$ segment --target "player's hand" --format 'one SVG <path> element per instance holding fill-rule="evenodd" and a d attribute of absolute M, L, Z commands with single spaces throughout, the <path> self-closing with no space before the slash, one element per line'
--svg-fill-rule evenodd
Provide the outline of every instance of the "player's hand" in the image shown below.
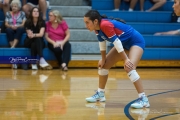
<path fill-rule="evenodd" d="M 127 73 L 128 73 L 135 68 L 134 67 L 134 66 L 132 62 L 128 59 L 127 59 L 123 62 L 126 62 L 124 64 L 124 68 Z"/>
<path fill-rule="evenodd" d="M 105 62 L 105 60 L 99 60 L 98 67 L 101 68 L 104 66 Z"/>

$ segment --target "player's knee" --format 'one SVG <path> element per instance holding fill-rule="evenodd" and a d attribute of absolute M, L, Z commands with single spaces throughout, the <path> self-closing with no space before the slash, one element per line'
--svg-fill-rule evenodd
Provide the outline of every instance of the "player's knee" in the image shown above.
<path fill-rule="evenodd" d="M 98 74 L 104 76 L 104 75 L 108 75 L 109 71 L 109 69 L 105 69 L 101 68 L 103 69 L 98 69 Z"/>
<path fill-rule="evenodd" d="M 137 82 L 135 81 L 139 80 L 140 77 L 136 71 L 137 70 L 131 70 L 128 74 L 129 79 L 133 82 Z"/>

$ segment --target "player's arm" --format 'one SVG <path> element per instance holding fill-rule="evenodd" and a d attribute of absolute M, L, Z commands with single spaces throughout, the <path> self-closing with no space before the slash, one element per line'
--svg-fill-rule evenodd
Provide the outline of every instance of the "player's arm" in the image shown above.
<path fill-rule="evenodd" d="M 104 60 L 105 62 L 106 56 L 106 40 L 102 39 L 100 35 L 99 35 L 97 31 L 95 31 L 97 37 L 99 42 L 99 47 L 101 54 L 103 62 Z"/>
<path fill-rule="evenodd" d="M 102 58 L 102 61 L 105 61 L 106 59 L 106 41 L 105 40 L 103 41 L 99 41 L 99 46 Z"/>
<path fill-rule="evenodd" d="M 122 45 L 121 41 L 117 36 L 115 40 L 113 43 L 113 44 L 117 51 L 120 55 L 120 56 L 124 61 L 128 59 L 128 58 L 125 52 L 124 53 L 124 49 Z"/>

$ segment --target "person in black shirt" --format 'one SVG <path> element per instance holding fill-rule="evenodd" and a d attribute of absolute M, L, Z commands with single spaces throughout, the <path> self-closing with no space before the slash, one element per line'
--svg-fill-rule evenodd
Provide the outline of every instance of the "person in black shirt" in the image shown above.
<path fill-rule="evenodd" d="M 42 18 L 42 17 L 39 12 L 39 9 L 36 7 L 34 7 L 30 12 L 29 18 L 27 19 L 25 23 L 25 27 L 27 35 L 26 39 L 25 40 L 24 46 L 31 49 L 31 56 L 35 59 L 38 54 L 40 58 L 39 63 L 40 67 L 43 69 L 52 69 L 52 66 L 51 66 L 47 63 L 43 57 L 43 48 L 45 47 L 45 43 L 43 38 L 45 30 L 45 22 Z M 37 65 L 36 64 L 32 64 L 32 69 L 37 69 Z"/>
<path fill-rule="evenodd" d="M 34 7 L 39 7 L 43 14 L 43 19 L 46 20 L 46 15 L 47 5 L 46 0 L 22 0 L 23 6 L 23 10 L 26 14 L 28 17 L 30 10 Z"/>

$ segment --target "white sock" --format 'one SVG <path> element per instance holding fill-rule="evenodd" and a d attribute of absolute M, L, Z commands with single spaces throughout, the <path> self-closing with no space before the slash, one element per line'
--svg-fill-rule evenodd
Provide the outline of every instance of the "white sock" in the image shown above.
<path fill-rule="evenodd" d="M 144 92 L 138 94 L 139 98 L 143 96 L 146 96 Z"/>
<path fill-rule="evenodd" d="M 106 90 L 104 89 L 98 88 L 98 92 L 102 92 L 100 91 L 104 92 Z"/>

